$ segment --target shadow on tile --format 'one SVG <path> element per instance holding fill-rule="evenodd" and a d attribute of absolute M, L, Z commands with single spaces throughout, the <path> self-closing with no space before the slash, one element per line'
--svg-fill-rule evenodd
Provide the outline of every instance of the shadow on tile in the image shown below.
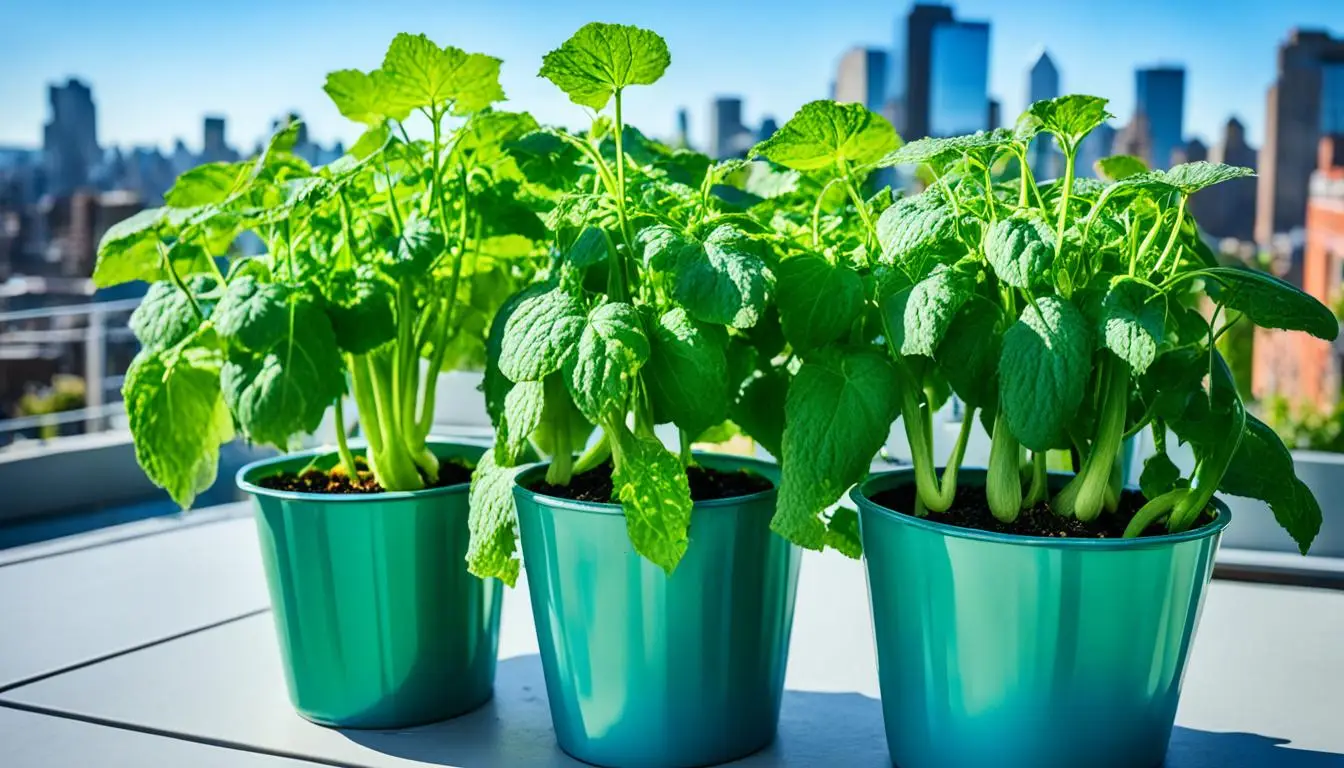
<path fill-rule="evenodd" d="M 1287 746 L 1289 740 L 1250 733 L 1204 731 L 1177 726 L 1173 732 L 1165 764 L 1166 768 L 1318 768 L 1344 768 L 1344 754 L 1295 749 Z"/>

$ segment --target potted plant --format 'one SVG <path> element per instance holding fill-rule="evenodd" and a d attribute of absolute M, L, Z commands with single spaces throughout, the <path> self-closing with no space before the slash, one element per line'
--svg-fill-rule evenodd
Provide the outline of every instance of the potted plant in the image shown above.
<path fill-rule="evenodd" d="M 742 161 L 712 164 L 705 155 L 656 143 L 624 123 L 621 103 L 627 88 L 657 82 L 670 62 L 667 44 L 653 31 L 594 22 L 546 55 L 540 74 L 593 113 L 592 126 L 584 135 L 549 129 L 519 140 L 540 159 L 528 167 L 534 182 L 563 190 L 549 216 L 557 259 L 546 280 L 516 295 L 496 317 L 485 389 L 497 425 L 497 442 L 476 468 L 473 484 L 471 570 L 513 583 L 519 572 L 514 535 L 520 538 L 553 720 L 560 748 L 586 762 L 612 766 L 695 766 L 728 761 L 756 751 L 773 740 L 779 713 L 800 553 L 768 529 L 775 504 L 774 467 L 761 461 L 692 451 L 698 435 L 731 431 L 724 421 L 751 399 L 744 382 L 776 374 L 777 343 L 771 340 L 774 255 L 767 227 L 746 210 L 762 199 L 727 181 L 744 175 Z M 670 423 L 679 447 L 669 450 L 654 432 Z M 550 462 L 517 467 L 534 449 Z M 770 446 L 769 428 L 753 435 Z"/>
<path fill-rule="evenodd" d="M 913 468 L 871 478 L 853 489 L 870 586 L 885 721 L 892 760 L 904 768 L 947 765 L 1114 766 L 1158 765 L 1165 755 L 1186 661 L 1218 540 L 1230 516 L 1215 492 L 1264 499 L 1305 552 L 1320 525 L 1321 511 L 1274 432 L 1246 412 L 1214 342 L 1231 324 L 1242 321 L 1334 339 L 1339 326 L 1327 308 L 1298 289 L 1262 273 L 1217 266 L 1186 209 L 1191 193 L 1250 170 L 1200 162 L 1149 172 L 1135 158 L 1113 157 L 1100 164 L 1110 183 L 1077 177 L 1075 162 L 1081 139 L 1108 117 L 1102 98 L 1069 96 L 1034 104 L 1012 129 L 909 143 L 881 163 L 922 166 L 930 185 L 868 222 L 882 249 L 866 261 L 876 287 L 866 309 L 883 320 L 884 332 L 825 349 L 819 362 L 805 356 L 787 399 L 780 506 L 773 526 L 805 545 L 818 546 L 821 511 L 864 475 L 871 448 L 899 414 L 913 450 Z M 960 470 L 961 445 L 940 470 L 928 449 L 929 415 L 950 388 L 967 406 L 962 442 L 977 414 L 992 438 L 987 470 Z M 1140 489 L 1121 489 L 1117 461 L 1123 439 L 1148 425 L 1158 438 L 1158 451 L 1145 462 Z M 1040 134 L 1050 134 L 1065 157 L 1064 177 L 1048 183 L 1033 179 L 1024 158 L 1029 142 Z M 1183 477 L 1164 451 L 1166 428 L 1192 446 L 1197 465 Z M 1050 451 L 1072 453 L 1073 474 L 1047 473 Z"/>
<path fill-rule="evenodd" d="M 430 439 L 437 372 L 484 355 L 484 336 L 495 309 L 533 271 L 542 222 L 523 202 L 525 181 L 503 146 L 537 126 L 532 117 L 492 109 L 504 97 L 498 83 L 499 60 L 402 33 L 393 40 L 379 70 L 332 72 L 325 88 L 343 114 L 369 127 L 348 155 L 315 169 L 292 152 L 300 126 L 285 125 L 253 161 L 205 164 L 182 175 L 165 197 L 166 207 L 142 213 L 109 231 L 100 246 L 94 281 L 102 287 L 140 279 L 154 283 L 130 324 L 143 345 L 125 378 L 124 394 L 138 459 L 145 472 L 185 508 L 214 478 L 219 447 L 235 435 L 284 450 L 335 409 L 337 449 L 261 460 L 240 470 L 237 484 L 252 495 L 289 691 L 299 714 L 324 725 L 394 727 L 442 719 L 477 707 L 492 695 L 500 601 L 500 584 L 466 572 L 468 482 L 482 448 Z M 267 252 L 255 258 L 219 258 L 244 230 L 259 236 Z M 365 443 L 347 441 L 342 396 L 352 393 Z M 412 114 L 427 118 L 431 139 L 410 139 L 405 122 Z"/>

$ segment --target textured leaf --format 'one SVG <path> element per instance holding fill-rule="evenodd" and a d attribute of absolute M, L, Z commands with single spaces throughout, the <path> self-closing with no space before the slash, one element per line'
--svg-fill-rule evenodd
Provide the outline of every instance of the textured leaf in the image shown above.
<path fill-rule="evenodd" d="M 674 308 L 661 315 L 650 337 L 650 354 L 644 379 L 657 423 L 672 422 L 692 436 L 696 435 L 727 418 L 729 402 L 729 385 L 726 352 L 727 338 L 722 328 L 696 322 L 681 308 Z"/>
<path fill-rule="evenodd" d="M 392 41 L 383 61 L 381 82 L 383 98 L 393 110 L 409 112 L 414 109 L 445 110 L 461 115 L 477 111 L 505 98 L 499 83 L 500 59 L 482 54 L 470 54 L 451 46 L 440 48 L 425 36 L 400 33 Z"/>
<path fill-rule="evenodd" d="M 1069 145 L 1075 144 L 1095 128 L 1114 116 L 1106 110 L 1107 100 L 1099 97 L 1074 94 L 1036 102 L 1029 107 L 1028 111 L 1040 124 L 1043 130 L 1053 134 Z"/>
<path fill-rule="evenodd" d="M 865 300 L 862 278 L 845 263 L 833 264 L 822 256 L 808 253 L 784 259 L 776 268 L 776 302 L 784 336 L 795 350 L 803 351 L 833 342 L 845 336 L 864 308 Z"/>
<path fill-rule="evenodd" d="M 333 401 L 345 391 L 344 367 L 330 322 L 324 312 L 314 302 L 299 299 L 281 303 L 278 313 L 274 305 L 267 304 L 265 311 L 254 315 L 246 323 L 236 326 L 232 341 L 244 347 L 232 351 L 220 374 L 225 401 L 250 440 L 287 450 L 291 437 L 315 431 Z"/>
<path fill-rule="evenodd" d="M 640 231 L 636 237 L 637 246 L 641 249 L 644 263 L 651 268 L 658 271 L 668 271 L 674 268 L 682 250 L 696 247 L 672 227 L 662 224 L 656 224 Z"/>
<path fill-rule="evenodd" d="M 164 195 L 165 204 L 175 208 L 191 208 L 207 205 L 224 203 L 246 183 L 250 163 L 235 163 L 215 162 L 202 164 L 183 173 L 174 181 L 173 185 Z"/>
<path fill-rule="evenodd" d="M 971 134 L 953 137 L 925 137 L 904 145 L 882 158 L 877 165 L 890 166 L 933 164 L 944 164 L 968 153 L 990 152 L 1009 143 L 1013 137 L 1010 132 L 1001 129 L 993 131 L 981 131 Z"/>
<path fill-rule="evenodd" d="M 657 438 L 631 435 L 621 429 L 615 439 L 620 440 L 620 458 L 613 473 L 614 495 L 621 503 L 626 519 L 628 535 L 635 551 L 670 575 L 686 551 L 692 504 L 687 476 L 678 458 L 669 452 Z"/>
<path fill-rule="evenodd" d="M 994 407 L 998 399 L 998 368 L 1003 342 L 998 327 L 1000 312 L 996 304 L 976 297 L 968 301 L 952 320 L 933 356 L 952 389 L 967 406 L 979 408 Z"/>
<path fill-rule="evenodd" d="M 123 384 L 123 394 L 138 461 L 151 481 L 167 490 L 175 502 L 184 509 L 189 508 L 197 495 L 212 485 L 216 478 L 219 447 L 233 438 L 233 423 L 220 395 L 219 354 L 212 349 L 189 345 L 184 348 L 141 350 L 128 369 Z"/>
<path fill-rule="evenodd" d="M 1074 417 L 1085 393 L 1089 377 L 1092 345 L 1086 321 L 1073 305 L 1055 296 L 1045 296 L 1036 298 L 1036 307 L 1028 307 L 1014 325 L 1005 333 L 1000 366 L 1000 406 L 1004 409 L 1012 432 L 1024 446 L 1034 451 L 1042 451 L 1058 447 L 1063 443 L 1065 427 Z"/>
<path fill-rule="evenodd" d="M 1208 187 L 1230 180 L 1256 176 L 1253 169 L 1203 161 L 1176 165 L 1165 172 L 1166 182 L 1188 195 Z"/>
<path fill-rule="evenodd" d="M 608 302 L 597 307 L 589 315 L 580 337 L 576 352 L 564 361 L 564 375 L 574 403 L 589 421 L 600 422 L 610 413 L 622 411 L 626 405 L 632 383 L 641 366 L 649 359 L 650 345 L 641 325 L 638 312 L 631 304 L 620 302 Z"/>
<path fill-rule="evenodd" d="M 867 474 L 871 461 L 886 439 L 898 409 L 898 380 L 894 368 L 882 355 L 870 349 L 826 349 L 802 365 L 789 386 L 781 461 L 783 472 L 776 512 L 770 528 L 798 545 L 813 549 L 823 548 L 826 530 L 820 515 L 851 486 Z"/>
<path fill-rule="evenodd" d="M 497 578 L 510 586 L 515 585 L 521 562 L 515 557 L 517 518 L 513 488 L 519 469 L 497 465 L 493 452 L 485 451 L 473 472 L 469 500 L 469 524 L 470 538 L 466 560 L 471 573 L 481 578 Z"/>
<path fill-rule="evenodd" d="M 772 136 L 755 147 L 752 154 L 798 171 L 812 171 L 828 168 L 838 168 L 843 164 L 862 167 L 871 164 L 896 148 L 900 141 L 889 121 L 860 104 L 818 100 L 806 104 Z"/>
<path fill-rule="evenodd" d="M 261 282 L 248 274 L 233 280 L 226 289 L 212 317 L 213 322 L 223 340 L 255 352 L 268 351 L 290 332 L 291 307 L 305 300 L 287 285 Z"/>
<path fill-rule="evenodd" d="M 392 238 L 389 243 L 388 252 L 389 262 L 386 268 L 388 273 L 395 278 L 415 278 L 426 274 L 430 266 L 446 251 L 446 244 L 443 235 L 435 229 L 428 216 L 421 216 L 417 211 L 406 219 L 400 236 Z"/>
<path fill-rule="evenodd" d="M 1025 289 L 1049 282 L 1056 243 L 1056 238 L 1049 225 L 1039 213 L 1033 210 L 1019 212 L 995 222 L 989 229 L 986 237 L 985 250 L 986 256 L 999 279 L 1010 286 Z"/>
<path fill-rule="evenodd" d="M 1339 323 L 1329 308 L 1312 296 L 1292 285 L 1264 272 L 1232 267 L 1216 267 L 1203 270 L 1210 278 L 1206 289 L 1213 300 L 1231 309 L 1241 312 L 1256 325 L 1266 328 L 1305 331 L 1319 338 L 1332 341 L 1338 336 Z"/>
<path fill-rule="evenodd" d="M 956 218 L 953 210 L 941 193 L 930 190 L 917 195 L 901 199 L 882 213 L 877 224 L 877 235 L 882 248 L 881 262 L 890 265 L 913 265 L 924 262 L 949 245 L 961 251 L 965 248 L 956 244 Z"/>
<path fill-rule="evenodd" d="M 607 238 L 600 229 L 590 227 L 583 230 L 569 249 L 567 258 L 573 266 L 581 268 L 591 266 L 604 261 L 608 258 Z"/>
<path fill-rule="evenodd" d="M 514 385 L 505 398 L 504 417 L 499 426 L 496 448 L 496 457 L 502 465 L 513 465 L 518 461 L 524 449 L 527 439 L 541 425 L 545 405 L 544 384 L 539 381 L 525 381 Z"/>
<path fill-rule="evenodd" d="M 1150 289 L 1134 280 L 1124 280 L 1114 284 L 1103 301 L 1100 333 L 1103 344 L 1120 358 L 1129 364 L 1135 374 L 1142 375 L 1156 358 L 1158 347 L 1164 337 L 1165 303 Z"/>
<path fill-rule="evenodd" d="M 562 289 L 557 288 L 524 299 L 510 315 L 504 328 L 498 365 L 500 372 L 511 381 L 540 381 L 547 375 L 558 370 L 567 358 L 572 355 L 584 330 L 587 316 L 581 304 Z"/>
<path fill-rule="evenodd" d="M 212 212 L 207 208 L 177 208 L 165 207 L 143 211 L 108 228 L 100 243 L 93 275 L 94 286 L 105 288 L 140 280 L 152 282 L 170 279 L 164 267 L 162 249 L 166 249 L 178 276 L 184 278 L 191 275 L 211 271 L 208 254 L 196 245 L 175 239 L 184 228 Z"/>
<path fill-rule="evenodd" d="M 858 516 L 854 510 L 846 508 L 837 508 L 827 523 L 825 538 L 825 546 L 836 550 L 847 557 L 857 559 L 862 556 L 862 546 Z"/>
<path fill-rule="evenodd" d="M 130 317 L 129 326 L 142 346 L 148 350 L 160 350 L 175 346 L 193 334 L 199 327 L 201 322 L 186 295 L 169 282 L 160 282 L 152 285 L 143 300 Z"/>
<path fill-rule="evenodd" d="M 960 308 L 975 295 L 975 274 L 953 267 L 939 264 L 930 275 L 912 288 L 907 301 L 901 302 L 890 301 L 884 305 L 884 311 L 902 305 L 900 317 L 887 317 L 888 328 L 900 321 L 904 328 L 900 347 L 902 355 L 919 355 L 932 356 Z"/>
<path fill-rule="evenodd" d="M 574 103 L 596 110 L 602 110 L 615 92 L 631 85 L 648 85 L 657 81 L 670 63 L 670 56 L 665 41 L 654 32 L 633 26 L 593 22 L 585 25 L 557 49 L 546 54 L 539 74 L 552 82 L 568 95 Z"/>
<path fill-rule="evenodd" d="M 703 322 L 730 325 L 737 328 L 749 328 L 759 320 L 773 291 L 774 277 L 751 240 L 730 226 L 722 225 L 713 231 L 700 248 L 681 248 L 677 250 L 673 296 L 694 318 Z"/>

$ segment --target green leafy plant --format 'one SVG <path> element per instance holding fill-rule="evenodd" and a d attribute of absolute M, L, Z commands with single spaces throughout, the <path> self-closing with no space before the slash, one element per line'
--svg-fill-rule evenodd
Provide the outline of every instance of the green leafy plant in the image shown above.
<path fill-rule="evenodd" d="M 94 281 L 103 287 L 139 280 L 153 283 L 130 325 L 143 346 L 128 371 L 123 389 L 138 459 L 148 475 L 184 507 L 214 481 L 219 446 L 239 432 L 250 440 L 287 449 L 295 436 L 314 431 L 330 408 L 336 410 L 339 468 L 354 479 L 362 471 L 346 441 L 341 396 L 351 392 L 368 445 L 367 465 L 384 490 L 416 490 L 436 481 L 440 464 L 426 446 L 435 404 L 435 384 L 439 371 L 484 365 L 484 336 L 498 306 L 544 262 L 544 228 L 536 210 L 543 208 L 546 191 L 532 188 L 505 145 L 537 128 L 531 116 L 492 108 L 505 97 L 498 83 L 499 59 L 437 45 L 422 35 L 397 34 L 379 70 L 331 72 L 324 87 L 342 114 L 368 127 L 347 155 L 318 169 L 292 153 L 299 125 L 283 126 L 254 160 L 205 164 L 180 176 L 165 197 L 166 207 L 143 212 L 111 229 L 100 245 Z M 260 257 L 222 259 L 230 244 L 243 232 L 255 233 L 267 250 Z M 415 114 L 428 121 L 430 139 L 411 139 L 405 122 Z"/>
<path fill-rule="evenodd" d="M 1271 429 L 1247 413 L 1215 341 L 1241 321 L 1334 339 L 1339 326 L 1329 309 L 1296 288 L 1261 272 L 1219 266 L 1186 209 L 1190 194 L 1216 183 L 1252 174 L 1251 170 L 1201 162 L 1151 172 L 1129 157 L 1099 163 L 1107 182 L 1075 176 L 1075 163 L 1082 138 L 1108 117 L 1102 98 L 1071 96 L 1033 104 L 1013 129 L 911 142 L 881 157 L 866 152 L 858 168 L 919 165 L 931 181 L 929 188 L 880 211 L 858 195 L 854 157 L 870 145 L 860 133 L 861 107 L 809 104 L 756 153 L 805 173 L 826 174 L 847 192 L 863 234 L 849 244 L 846 265 L 868 289 L 844 318 L 869 318 L 863 332 L 800 352 L 803 362 L 789 392 L 784 435 L 783 478 L 774 529 L 805 546 L 820 547 L 831 533 L 854 530 L 847 513 L 823 525 L 822 512 L 863 475 L 890 422 L 899 414 L 912 450 L 918 515 L 937 515 L 953 506 L 965 443 L 977 413 L 992 438 L 985 495 L 995 518 L 1012 523 L 1024 509 L 1047 503 L 1054 513 L 1090 522 L 1117 509 L 1121 491 L 1119 460 L 1123 440 L 1151 425 L 1159 447 L 1142 472 L 1143 505 L 1128 524 L 1126 535 L 1135 537 L 1160 520 L 1173 532 L 1189 529 L 1207 509 L 1215 491 L 1264 499 L 1305 551 L 1320 526 L 1320 508 L 1294 473 L 1287 451 Z M 932 414 L 952 391 L 969 410 L 950 458 L 939 476 L 932 454 Z M 1025 159 L 1029 142 L 1041 132 L 1051 135 L 1065 157 L 1064 175 L 1053 182 L 1035 180 Z M 1047 451 L 1069 451 L 1079 460 L 1074 478 L 1053 497 L 1047 482 Z M 1183 478 L 1164 450 L 1168 429 L 1193 447 L 1197 466 Z"/>
<path fill-rule="evenodd" d="M 763 187 L 788 185 L 767 169 L 752 170 L 741 160 L 715 164 L 697 152 L 669 147 L 642 135 L 623 121 L 623 97 L 630 87 L 656 83 L 671 62 L 667 46 L 656 33 L 630 26 L 589 23 L 544 58 L 540 74 L 594 114 L 585 134 L 545 129 L 519 138 L 517 151 L 533 158 L 522 166 L 532 182 L 559 192 L 547 217 L 555 259 L 546 279 L 514 296 L 498 316 L 490 336 L 486 391 L 497 432 L 496 447 L 476 469 L 472 494 L 472 545 L 467 559 L 472 572 L 513 582 L 517 575 L 512 484 L 517 464 L 535 452 L 552 458 L 545 480 L 560 486 L 610 460 L 614 498 L 623 507 L 633 548 L 641 555 L 671 573 L 687 549 L 692 502 L 686 470 L 693 462 L 691 444 L 702 434 L 722 439 L 740 429 L 777 453 L 779 418 L 768 416 L 768 401 L 780 402 L 786 381 L 778 318 L 771 301 L 777 290 L 775 236 L 753 208 L 767 208 Z M 668 450 L 655 434 L 654 425 L 671 423 L 679 433 L 679 451 Z"/>

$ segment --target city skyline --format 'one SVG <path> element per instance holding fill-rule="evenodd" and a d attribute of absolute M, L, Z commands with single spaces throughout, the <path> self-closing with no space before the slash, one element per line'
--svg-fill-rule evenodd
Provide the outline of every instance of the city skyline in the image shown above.
<path fill-rule="evenodd" d="M 529 110 L 544 122 L 578 126 L 585 119 L 581 110 L 534 76 L 541 55 L 593 14 L 656 28 L 670 39 L 674 63 L 657 87 L 631 91 L 627 109 L 632 122 L 657 135 L 674 136 L 678 106 L 690 109 L 692 143 L 707 145 L 710 101 L 720 95 L 741 96 L 747 125 L 771 115 L 781 122 L 806 101 L 825 97 L 839 58 L 854 45 L 889 48 L 892 23 L 912 5 L 863 1 L 827 9 L 818 23 L 803 23 L 822 12 L 786 1 L 776 14 L 757 14 L 714 6 L 711 16 L 602 2 L 567 8 L 531 3 L 457 3 L 447 19 L 442 9 L 409 2 L 376 12 L 299 3 L 265 11 L 253 0 L 231 5 L 230 15 L 203 20 L 199 12 L 155 0 L 114 16 L 90 3 L 23 8 L 0 35 L 0 146 L 38 147 L 47 113 L 46 87 L 74 75 L 91 86 L 99 113 L 99 141 L 107 147 L 157 146 L 168 151 L 179 137 L 198 150 L 201 119 L 211 113 L 228 117 L 230 145 L 249 149 L 277 116 L 294 110 L 307 118 L 316 141 L 355 139 L 359 128 L 340 117 L 320 90 L 325 71 L 357 64 L 366 69 L 377 65 L 387 41 L 398 29 L 424 31 L 437 41 L 501 56 L 508 108 Z M 1003 103 L 1003 121 L 1012 121 L 1027 99 L 1024 74 L 1047 41 L 1065 92 L 1089 92 L 1109 98 L 1121 124 L 1134 113 L 1133 73 L 1140 67 L 1171 63 L 1187 69 L 1186 135 L 1213 144 L 1229 116 L 1239 117 L 1252 144 L 1264 139 L 1265 93 L 1275 77 L 1274 51 L 1294 25 L 1344 33 L 1344 5 L 1332 1 L 1226 2 L 1216 26 L 1192 4 L 1132 0 L 1122 18 L 1052 0 L 1018 3 L 1011 13 L 989 0 L 952 3 L 957 18 L 991 23 L 989 96 Z M 221 44 L 203 46 L 181 31 L 189 26 Z M 121 41 L 154 39 L 155 43 L 130 55 Z M 527 11 L 528 25 L 500 22 Z M 729 22 L 748 15 L 752 23 L 738 28 Z M 72 12 L 81 14 L 78 29 L 68 24 Z"/>

